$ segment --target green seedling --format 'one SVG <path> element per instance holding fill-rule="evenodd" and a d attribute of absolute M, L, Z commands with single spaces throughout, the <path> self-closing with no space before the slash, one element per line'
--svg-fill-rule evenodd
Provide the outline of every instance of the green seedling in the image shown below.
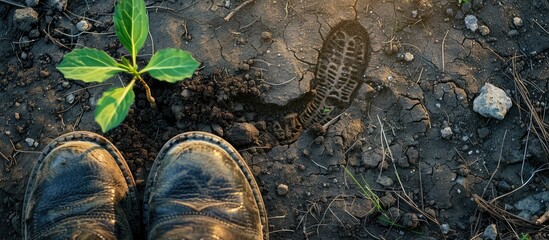
<path fill-rule="evenodd" d="M 458 5 L 460 5 L 464 3 L 468 3 L 471 1 L 469 0 L 456 0 L 458 1 Z"/>
<path fill-rule="evenodd" d="M 327 107 L 325 107 L 321 110 L 321 114 L 323 115 L 327 115 L 326 114 L 330 113 L 331 110 Z"/>
<path fill-rule="evenodd" d="M 525 233 L 521 233 L 520 236 L 520 238 L 518 239 L 523 240 L 532 240 L 532 238 L 528 235 L 530 234 Z"/>
<path fill-rule="evenodd" d="M 140 70 L 137 64 L 137 55 L 147 39 L 149 29 L 148 18 L 144 0 L 118 0 L 113 17 L 117 37 L 131 56 L 131 61 L 122 56 L 119 62 L 101 50 L 89 48 L 76 49 L 65 55 L 62 61 L 56 68 L 68 79 L 79 80 L 86 82 L 103 82 L 119 73 L 125 72 L 133 76 L 130 82 L 125 87 L 117 88 L 112 88 L 104 92 L 98 101 L 94 116 L 95 120 L 100 126 L 104 133 L 116 127 L 125 119 L 134 100 L 135 96 L 133 88 L 137 80 L 144 86 L 150 106 L 155 108 L 156 104 L 149 87 L 141 75 L 145 73 L 158 80 L 173 83 L 190 78 L 200 64 L 194 59 L 190 53 L 179 49 L 171 48 L 163 49 L 155 53 L 145 67 Z"/>

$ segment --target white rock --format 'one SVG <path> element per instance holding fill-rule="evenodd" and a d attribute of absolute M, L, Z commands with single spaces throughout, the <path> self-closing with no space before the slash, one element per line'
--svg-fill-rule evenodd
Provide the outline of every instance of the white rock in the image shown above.
<path fill-rule="evenodd" d="M 475 32 L 478 28 L 478 23 L 477 18 L 473 15 L 467 15 L 464 20 L 466 25 L 467 29 L 472 30 L 470 31 Z"/>
<path fill-rule="evenodd" d="M 448 138 L 453 135 L 453 133 L 450 127 L 446 127 L 442 129 L 441 130 L 441 134 L 442 138 Z"/>
<path fill-rule="evenodd" d="M 29 147 L 33 147 L 35 142 L 35 140 L 31 138 L 26 138 L 25 141 Z"/>
<path fill-rule="evenodd" d="M 79 21 L 76 25 L 77 29 L 80 31 L 86 31 L 90 30 L 92 26 L 89 22 L 85 20 L 83 20 Z"/>
<path fill-rule="evenodd" d="M 412 53 L 408 52 L 407 51 L 404 55 L 404 59 L 406 62 L 410 62 L 414 60 L 414 55 Z"/>
<path fill-rule="evenodd" d="M 473 105 L 473 110 L 478 113 L 485 117 L 491 117 L 496 119 L 503 120 L 509 109 L 511 108 L 512 104 L 511 98 L 508 96 L 506 92 L 499 88 L 487 82 L 481 89 L 479 96 L 474 100 Z"/>
<path fill-rule="evenodd" d="M 516 27 L 520 27 L 523 26 L 523 20 L 519 17 L 514 17 L 513 19 L 513 23 Z"/>

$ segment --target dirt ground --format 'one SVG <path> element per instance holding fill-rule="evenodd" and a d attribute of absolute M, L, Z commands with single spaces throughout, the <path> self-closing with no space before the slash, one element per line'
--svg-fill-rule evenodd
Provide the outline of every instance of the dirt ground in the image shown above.
<path fill-rule="evenodd" d="M 190 51 L 202 64 L 192 79 L 173 85 L 148 80 L 157 100 L 158 109 L 149 108 L 143 88 L 136 87 L 136 101 L 122 125 L 104 135 L 123 152 L 142 193 L 148 172 L 162 144 L 178 133 L 194 130 L 212 132 L 225 138 L 235 146 L 251 167 L 260 186 L 268 212 L 271 239 L 497 239 L 547 239 L 549 235 L 545 221 L 549 208 L 548 163 L 549 125 L 549 6 L 548 0 L 472 0 L 460 5 L 457 0 L 256 0 L 238 9 L 244 0 L 147 1 L 150 21 L 150 37 L 140 55 L 142 65 L 158 48 L 175 47 Z M 15 11 L 31 1 L 0 1 L 0 214 L 0 239 L 20 239 L 21 205 L 28 175 L 41 149 L 52 139 L 63 133 L 75 130 L 101 131 L 92 118 L 95 105 L 102 91 L 129 80 L 123 74 L 99 85 L 67 80 L 54 68 L 71 49 L 84 46 L 102 49 L 117 58 L 128 54 L 116 39 L 112 18 L 115 1 L 98 0 L 40 1 L 35 7 L 37 22 L 14 19 Z M 484 117 L 473 110 L 473 102 L 486 82 L 505 90 L 513 105 L 503 120 Z M 467 29 L 464 18 L 475 15 L 479 28 L 474 32 Z M 93 24 L 87 32 L 79 32 L 75 26 L 81 19 Z"/>

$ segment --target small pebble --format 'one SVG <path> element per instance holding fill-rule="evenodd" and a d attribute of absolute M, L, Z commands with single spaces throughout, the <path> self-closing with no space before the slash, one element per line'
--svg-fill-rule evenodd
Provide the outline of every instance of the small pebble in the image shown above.
<path fill-rule="evenodd" d="M 412 17 L 415 18 L 417 17 L 418 13 L 418 11 L 417 10 L 413 10 L 412 13 Z"/>
<path fill-rule="evenodd" d="M 446 127 L 442 129 L 441 130 L 441 137 L 446 139 L 453 135 L 452 129 L 450 127 Z"/>
<path fill-rule="evenodd" d="M 72 94 L 67 95 L 65 99 L 67 103 L 71 104 L 74 103 L 75 99 L 75 95 L 71 93 Z"/>
<path fill-rule="evenodd" d="M 486 240 L 495 240 L 497 239 L 497 235 L 498 233 L 497 228 L 495 224 L 490 224 L 490 225 L 486 227 L 485 231 L 483 233 L 483 239 Z"/>
<path fill-rule="evenodd" d="M 37 29 L 33 29 L 29 32 L 28 37 L 31 39 L 35 39 L 39 37 L 40 37 L 40 31 Z"/>
<path fill-rule="evenodd" d="M 261 33 L 261 38 L 266 41 L 270 41 L 272 38 L 272 33 L 267 31 L 265 31 Z"/>
<path fill-rule="evenodd" d="M 448 234 L 450 230 L 450 228 L 448 224 L 444 223 L 445 224 L 441 224 L 440 227 L 442 233 L 444 234 Z"/>
<path fill-rule="evenodd" d="M 86 31 L 90 30 L 92 26 L 89 22 L 85 20 L 83 20 L 79 21 L 76 25 L 77 29 L 80 31 Z"/>
<path fill-rule="evenodd" d="M 448 8 L 446 11 L 446 15 L 450 17 L 453 17 L 454 16 L 454 12 L 452 8 Z"/>
<path fill-rule="evenodd" d="M 26 138 L 25 141 L 29 147 L 33 147 L 35 143 L 35 140 L 31 138 Z"/>
<path fill-rule="evenodd" d="M 379 176 L 377 180 L 376 181 L 376 182 L 385 187 L 389 187 L 393 186 L 394 182 L 393 179 L 390 178 L 386 176 Z"/>
<path fill-rule="evenodd" d="M 515 37 L 519 35 L 519 32 L 517 30 L 513 29 L 508 32 L 508 36 L 513 37 Z"/>
<path fill-rule="evenodd" d="M 19 113 L 18 112 L 15 112 L 14 116 L 15 114 L 15 119 L 17 120 L 21 120 L 19 119 L 21 118 Z"/>
<path fill-rule="evenodd" d="M 513 20 L 513 24 L 517 27 L 522 27 L 523 25 L 523 20 L 519 17 L 514 17 Z"/>
<path fill-rule="evenodd" d="M 490 29 L 486 26 L 484 25 L 482 25 L 478 27 L 479 30 L 482 35 L 485 36 L 489 34 L 490 33 Z"/>
<path fill-rule="evenodd" d="M 406 62 L 410 62 L 414 60 L 414 55 L 412 53 L 408 52 L 407 51 L 404 55 L 404 59 Z"/>
<path fill-rule="evenodd" d="M 289 191 L 289 187 L 285 184 L 279 184 L 277 188 L 277 194 L 281 196 L 286 196 Z"/>

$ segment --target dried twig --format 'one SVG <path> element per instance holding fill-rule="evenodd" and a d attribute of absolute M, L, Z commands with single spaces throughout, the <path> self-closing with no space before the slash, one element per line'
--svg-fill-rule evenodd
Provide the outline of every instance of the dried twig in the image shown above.
<path fill-rule="evenodd" d="M 244 7 L 253 2 L 255 0 L 248 0 L 242 3 L 238 6 L 225 17 L 224 20 L 228 22 L 229 21 L 230 21 L 233 16 L 234 16 L 234 14 Z"/>
<path fill-rule="evenodd" d="M 25 8 L 25 6 L 18 3 L 7 0 L 0 0 L 0 2 L 1 2 L 15 6 L 22 8 Z"/>
<path fill-rule="evenodd" d="M 522 232 L 549 233 L 549 227 L 545 225 L 536 224 L 535 222 L 529 221 L 511 213 L 495 205 L 492 201 L 488 202 L 479 196 L 473 193 L 473 200 L 477 203 L 478 207 L 487 212 L 494 218 L 501 221 L 505 222 L 512 228 L 522 228 L 521 231 Z M 514 229 L 511 230 L 515 231 Z"/>
<path fill-rule="evenodd" d="M 442 61 L 442 72 L 446 71 L 445 70 L 445 46 L 444 48 L 446 38 L 448 34 L 449 30 L 447 30 L 444 37 L 442 41 L 441 47 Z"/>
<path fill-rule="evenodd" d="M 538 138 L 541 145 L 545 153 L 549 156 L 549 125 L 544 122 L 544 121 L 537 112 L 529 97 L 529 93 L 520 75 L 516 69 L 516 58 L 512 59 L 513 80 L 517 89 L 520 94 L 522 99 L 528 108 L 529 112 L 532 116 L 536 126 L 532 127 L 531 129 Z"/>
<path fill-rule="evenodd" d="M 503 150 L 504 144 L 508 130 L 506 128 L 501 144 L 500 151 L 498 159 L 498 162 L 496 167 L 491 175 L 491 176 L 486 186 L 483 191 L 481 196 L 483 197 L 485 193 L 493 179 L 493 178 L 499 169 L 501 162 Z"/>

